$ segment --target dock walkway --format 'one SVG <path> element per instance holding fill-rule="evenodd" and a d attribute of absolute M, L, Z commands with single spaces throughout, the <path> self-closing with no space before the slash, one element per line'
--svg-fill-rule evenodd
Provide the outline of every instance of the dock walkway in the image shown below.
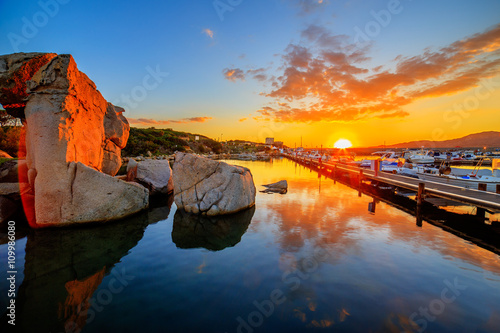
<path fill-rule="evenodd" d="M 417 192 L 422 183 L 425 184 L 425 195 L 447 199 L 484 209 L 491 213 L 500 212 L 500 194 L 478 190 L 468 189 L 462 187 L 433 182 L 405 176 L 362 168 L 357 166 L 339 162 L 337 163 L 322 163 L 317 160 L 295 156 L 287 154 L 282 154 L 287 158 L 309 166 L 323 172 L 330 172 L 334 177 L 340 173 L 349 173 L 350 176 L 358 177 L 358 181 L 369 180 L 376 181 Z"/>

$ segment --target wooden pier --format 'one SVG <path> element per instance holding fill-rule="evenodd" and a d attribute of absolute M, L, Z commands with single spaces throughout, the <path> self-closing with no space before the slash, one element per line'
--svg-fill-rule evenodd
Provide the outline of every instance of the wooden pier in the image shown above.
<path fill-rule="evenodd" d="M 486 211 L 492 214 L 500 212 L 500 189 L 497 185 L 497 193 L 483 191 L 482 183 L 477 190 L 471 189 L 429 181 L 425 181 L 420 179 L 363 168 L 357 166 L 339 162 L 337 163 L 323 163 L 317 160 L 313 159 L 295 156 L 287 154 L 282 154 L 287 158 L 309 167 L 319 172 L 328 174 L 335 178 L 342 174 L 347 174 L 352 179 L 356 179 L 359 185 L 366 180 L 373 181 L 409 190 L 416 192 L 417 203 L 417 207 L 422 204 L 426 197 L 435 197 L 453 201 L 477 207 L 477 216 L 483 219 Z"/>

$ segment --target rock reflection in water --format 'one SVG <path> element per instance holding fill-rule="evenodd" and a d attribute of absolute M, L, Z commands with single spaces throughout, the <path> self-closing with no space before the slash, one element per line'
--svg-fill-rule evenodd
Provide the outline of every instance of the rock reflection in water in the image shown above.
<path fill-rule="evenodd" d="M 251 221 L 255 211 L 255 206 L 235 214 L 212 217 L 187 213 L 182 210 L 177 210 L 174 216 L 174 220 L 172 234 L 172 239 L 178 248 L 184 249 L 197 248 L 205 248 L 212 251 L 219 251 L 228 247 L 232 247 L 241 241 L 241 237 L 246 231 Z"/>
<path fill-rule="evenodd" d="M 142 238 L 145 230 L 148 225 L 167 218 L 169 213 L 172 200 L 168 200 L 168 206 L 159 207 L 119 222 L 75 229 L 54 229 L 31 232 L 28 236 L 26 247 L 24 278 L 16 301 L 18 313 L 16 322 L 18 331 L 29 332 L 79 332 L 94 315 L 98 315 L 98 311 L 92 307 L 95 300 L 91 300 L 102 281 L 111 272 L 113 268 Z M 114 287 L 124 289 L 117 281 Z M 127 272 L 116 272 L 117 276 Z"/>

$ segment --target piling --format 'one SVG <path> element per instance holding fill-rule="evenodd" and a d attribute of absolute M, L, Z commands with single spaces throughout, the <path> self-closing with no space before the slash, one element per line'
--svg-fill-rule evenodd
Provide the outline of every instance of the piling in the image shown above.
<path fill-rule="evenodd" d="M 484 222 L 486 216 L 486 212 L 484 208 L 477 207 L 476 213 L 476 217 L 480 220 L 478 221 Z M 487 191 L 487 184 L 481 183 L 479 183 L 478 186 L 478 190 L 483 191 Z"/>
<path fill-rule="evenodd" d="M 499 194 L 500 194 L 500 184 L 497 184 L 496 187 L 496 193 Z"/>
<path fill-rule="evenodd" d="M 422 227 L 422 207 L 424 200 L 425 187 L 425 183 L 421 182 L 418 185 L 417 199 L 416 216 L 416 223 L 418 227 Z"/>
<path fill-rule="evenodd" d="M 425 183 L 421 182 L 418 184 L 417 201 L 417 205 L 420 206 L 421 206 L 424 200 L 423 196 L 425 191 Z"/>
<path fill-rule="evenodd" d="M 377 160 L 375 160 L 374 165 L 375 171 L 374 169 L 375 173 L 375 177 L 378 177 L 379 175 L 380 165 L 380 161 L 378 158 Z"/>

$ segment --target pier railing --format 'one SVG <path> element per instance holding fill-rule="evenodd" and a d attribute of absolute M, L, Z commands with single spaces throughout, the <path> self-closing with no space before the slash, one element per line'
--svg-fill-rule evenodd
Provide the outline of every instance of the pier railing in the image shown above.
<path fill-rule="evenodd" d="M 465 204 L 478 207 L 478 215 L 484 214 L 484 210 L 493 213 L 500 212 L 500 194 L 481 190 L 470 189 L 462 187 L 413 178 L 401 175 L 384 172 L 377 170 L 372 170 L 340 162 L 330 162 L 324 163 L 316 159 L 309 158 L 287 154 L 282 154 L 287 158 L 309 166 L 318 171 L 329 173 L 334 177 L 342 173 L 347 173 L 351 177 L 357 177 L 359 183 L 365 180 L 375 181 L 417 192 L 418 197 L 416 201 L 422 201 L 425 195 L 456 201 Z M 499 186 L 497 186 L 497 193 L 499 190 Z M 479 188 L 484 188 L 480 185 Z"/>

